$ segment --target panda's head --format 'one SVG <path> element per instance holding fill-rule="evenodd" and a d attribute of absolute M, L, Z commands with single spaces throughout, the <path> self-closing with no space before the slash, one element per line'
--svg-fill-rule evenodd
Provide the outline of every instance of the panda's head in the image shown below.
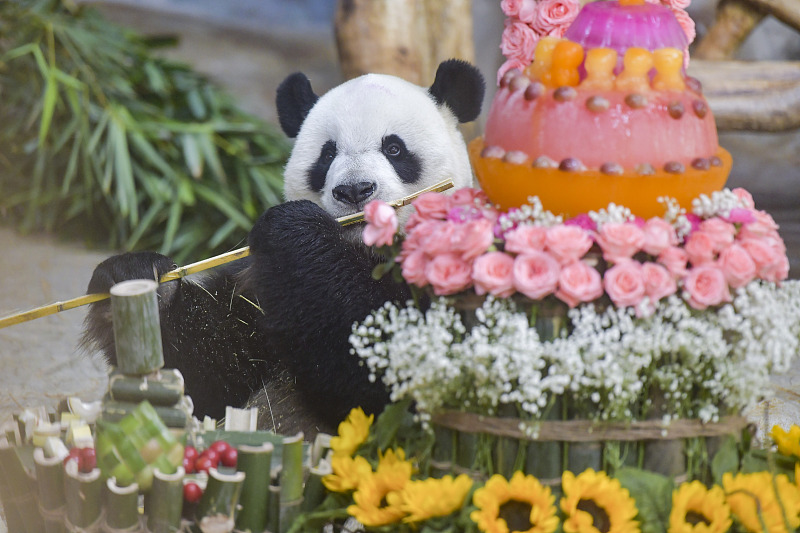
<path fill-rule="evenodd" d="M 389 202 L 452 177 L 457 188 L 472 185 L 472 173 L 464 141 L 457 124 L 474 120 L 480 112 L 484 89 L 483 77 L 477 69 L 464 61 L 451 60 L 441 63 L 431 88 L 423 88 L 393 76 L 376 74 L 368 74 L 343 83 L 320 97 L 313 93 L 309 80 L 301 73 L 294 73 L 281 83 L 277 91 L 277 108 L 280 124 L 285 133 L 296 140 L 285 170 L 285 195 L 287 200 L 309 199 L 336 218 L 361 211 L 370 200 L 378 199 Z M 401 222 L 408 216 L 400 213 Z"/>

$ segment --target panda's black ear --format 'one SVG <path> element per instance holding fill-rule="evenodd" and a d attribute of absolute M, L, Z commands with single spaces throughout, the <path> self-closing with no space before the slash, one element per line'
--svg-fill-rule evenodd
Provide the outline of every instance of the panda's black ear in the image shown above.
<path fill-rule="evenodd" d="M 485 90 L 485 81 L 479 70 L 468 62 L 456 59 L 452 59 L 442 62 L 438 67 L 433 84 L 429 87 L 429 92 L 438 105 L 446 104 L 461 123 L 469 122 L 476 119 L 480 113 Z"/>
<path fill-rule="evenodd" d="M 296 137 L 307 115 L 318 99 L 318 96 L 314 93 L 309 80 L 303 73 L 297 72 L 288 76 L 277 88 L 276 101 L 276 106 L 279 122 L 286 135 L 291 138 Z"/>

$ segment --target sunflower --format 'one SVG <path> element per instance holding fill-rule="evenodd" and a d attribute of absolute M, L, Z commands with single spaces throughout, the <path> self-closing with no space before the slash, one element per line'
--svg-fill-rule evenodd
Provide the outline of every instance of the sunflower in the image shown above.
<path fill-rule="evenodd" d="M 483 487 L 475 491 L 472 502 L 479 508 L 470 514 L 470 518 L 477 524 L 480 530 L 489 533 L 527 532 L 532 533 L 553 533 L 559 524 L 554 503 L 555 499 L 549 487 L 542 486 L 536 478 L 518 471 L 508 481 L 500 475 L 493 475 Z"/>
<path fill-rule="evenodd" d="M 410 481 L 412 470 L 412 464 L 405 460 L 403 449 L 398 449 L 396 453 L 391 450 L 387 450 L 386 454 L 380 457 L 379 464 L 375 472 L 362 479 L 356 491 L 353 495 L 354 504 L 348 507 L 348 513 L 367 527 L 381 526 L 396 522 L 405 516 L 405 512 L 398 503 L 396 498 L 389 496 L 393 493 L 401 491 Z"/>
<path fill-rule="evenodd" d="M 331 460 L 331 464 L 333 473 L 322 478 L 323 483 L 327 489 L 333 492 L 344 492 L 357 489 L 361 481 L 372 474 L 372 468 L 366 459 L 362 457 L 357 457 L 353 458 L 348 455 L 338 454 L 334 454 Z"/>
<path fill-rule="evenodd" d="M 330 445 L 335 454 L 353 455 L 360 445 L 365 442 L 369 434 L 369 430 L 374 419 L 374 415 L 366 416 L 363 410 L 359 407 L 351 410 L 346 420 L 340 423 L 338 427 L 338 436 L 331 438 Z"/>
<path fill-rule="evenodd" d="M 730 508 L 725 499 L 725 494 L 721 487 L 715 486 L 709 489 L 699 481 L 695 480 L 689 483 L 684 483 L 678 489 L 673 491 L 668 533 L 724 533 L 730 528 L 732 521 L 730 515 Z"/>
<path fill-rule="evenodd" d="M 787 526 L 793 531 L 800 527 L 800 489 L 783 474 L 775 476 L 769 472 L 757 472 L 748 474 L 739 473 L 734 476 L 730 473 L 724 474 L 722 482 L 732 513 L 747 530 L 752 532 L 787 533 Z"/>
<path fill-rule="evenodd" d="M 465 499 L 473 484 L 472 478 L 462 473 L 455 479 L 449 475 L 439 479 L 433 478 L 409 482 L 402 491 L 389 493 L 386 499 L 389 504 L 398 506 L 408 515 L 404 518 L 404 522 L 418 522 L 435 517 L 446 516 L 463 507 Z"/>
<path fill-rule="evenodd" d="M 638 513 L 635 503 L 628 490 L 623 488 L 618 480 L 609 478 L 605 473 L 588 469 L 576 477 L 572 472 L 565 471 L 562 477 L 563 496 L 560 502 L 561 510 L 567 515 L 562 528 L 568 533 L 636 533 L 640 531 L 639 524 L 634 519 Z"/>
<path fill-rule="evenodd" d="M 770 435 L 778 447 L 778 452 L 787 456 L 794 456 L 800 458 L 800 426 L 796 425 L 792 425 L 787 433 L 780 425 L 774 425 L 770 434 Z"/>

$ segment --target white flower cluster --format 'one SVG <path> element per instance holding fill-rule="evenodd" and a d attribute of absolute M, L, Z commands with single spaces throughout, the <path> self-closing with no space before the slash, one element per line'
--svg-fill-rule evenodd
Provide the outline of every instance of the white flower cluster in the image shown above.
<path fill-rule="evenodd" d="M 373 379 L 380 377 L 390 390 L 393 402 L 412 397 L 421 413 L 428 414 L 443 409 L 456 409 L 492 415 L 503 405 L 514 405 L 532 421 L 541 420 L 552 399 L 562 396 L 573 416 L 598 420 L 627 420 L 645 418 L 698 418 L 710 422 L 729 412 L 739 412 L 768 394 L 769 372 L 784 372 L 800 350 L 800 281 L 787 281 L 782 286 L 756 281 L 737 291 L 733 301 L 714 311 L 697 312 L 676 295 L 661 301 L 651 316 L 639 319 L 633 309 L 610 306 L 602 311 L 589 304 L 568 311 L 569 333 L 542 340 L 530 317 L 509 300 L 487 298 L 483 306 L 463 316 L 442 299 L 433 302 L 425 312 L 410 303 L 403 309 L 388 303 L 354 328 L 350 338 L 353 350 L 368 365 Z"/>
<path fill-rule="evenodd" d="M 597 211 L 592 211 L 588 212 L 588 215 L 598 228 L 607 223 L 621 223 L 633 221 L 635 218 L 629 208 L 610 203 L 606 209 L 601 209 Z"/>
<path fill-rule="evenodd" d="M 702 194 L 692 201 L 692 212 L 697 215 L 704 218 L 710 218 L 715 216 L 728 217 L 732 209 L 748 207 L 734 192 L 726 188 L 719 191 L 714 191 L 710 197 L 708 195 Z"/>
<path fill-rule="evenodd" d="M 563 217 L 555 215 L 551 212 L 544 209 L 540 199 L 536 196 L 530 196 L 528 199 L 528 204 L 523 204 L 518 209 L 509 211 L 507 214 L 502 214 L 499 220 L 500 228 L 504 231 L 512 228 L 517 224 L 527 222 L 531 222 L 539 226 L 548 227 L 557 225 L 563 223 Z"/>
<path fill-rule="evenodd" d="M 671 197 L 663 196 L 656 200 L 665 206 L 665 213 L 662 218 L 673 225 L 675 227 L 677 235 L 681 240 L 692 231 L 692 225 L 686 216 L 686 210 L 682 208 L 676 199 Z"/>

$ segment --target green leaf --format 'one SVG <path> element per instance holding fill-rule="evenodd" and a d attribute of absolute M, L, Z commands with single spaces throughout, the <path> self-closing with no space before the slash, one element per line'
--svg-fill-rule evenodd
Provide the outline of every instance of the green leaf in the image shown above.
<path fill-rule="evenodd" d="M 628 489 L 631 495 L 635 498 L 641 522 L 641 533 L 666 533 L 665 525 L 669 523 L 669 517 L 671 506 L 674 484 L 672 480 L 666 476 L 634 468 L 622 468 L 616 472 L 616 477 L 624 488 Z"/>
<path fill-rule="evenodd" d="M 220 182 L 225 183 L 226 179 L 225 173 L 212 139 L 212 134 L 209 133 L 204 135 L 197 135 L 195 138 L 205 160 L 209 165 L 214 175 L 218 178 Z"/>
<path fill-rule="evenodd" d="M 375 436 L 379 449 L 384 450 L 388 448 L 395 439 L 400 428 L 408 422 L 408 418 L 412 416 L 409 411 L 412 400 L 404 400 L 397 403 L 387 405 L 384 410 L 379 416 L 375 426 Z"/>
<path fill-rule="evenodd" d="M 46 138 L 52 121 L 58 99 L 58 85 L 53 75 L 49 74 L 47 78 L 45 91 L 43 99 L 43 105 L 39 133 L 39 146 L 44 147 Z"/>
<path fill-rule="evenodd" d="M 202 97 L 196 89 L 188 92 L 187 95 L 187 102 L 191 111 L 193 116 L 198 120 L 204 120 L 208 114 Z"/>
<path fill-rule="evenodd" d="M 211 204 L 242 228 L 249 231 L 252 224 L 250 220 L 235 208 L 233 204 L 224 198 L 223 195 L 217 192 L 213 192 L 208 188 L 199 184 L 195 184 L 195 193 L 207 202 Z"/>
<path fill-rule="evenodd" d="M 113 139 L 114 155 L 114 166 L 117 196 L 120 206 L 120 211 L 123 216 L 129 216 L 131 224 L 135 226 L 138 221 L 137 196 L 133 176 L 125 126 L 118 119 L 114 118 L 111 123 L 109 133 Z"/>
<path fill-rule="evenodd" d="M 739 460 L 738 445 L 734 436 L 729 436 L 724 439 L 722 444 L 711 462 L 711 468 L 713 479 L 716 484 L 721 485 L 722 481 L 722 476 L 726 473 L 736 473 L 739 468 Z"/>
<path fill-rule="evenodd" d="M 170 207 L 169 214 L 165 231 L 163 244 L 161 248 L 161 253 L 164 255 L 171 255 L 175 235 L 179 227 L 179 223 L 183 212 L 183 205 L 178 201 L 174 201 Z"/>
<path fill-rule="evenodd" d="M 198 145 L 197 139 L 194 134 L 184 133 L 181 137 L 185 162 L 193 178 L 199 179 L 202 175 L 203 169 L 203 162 Z"/>

